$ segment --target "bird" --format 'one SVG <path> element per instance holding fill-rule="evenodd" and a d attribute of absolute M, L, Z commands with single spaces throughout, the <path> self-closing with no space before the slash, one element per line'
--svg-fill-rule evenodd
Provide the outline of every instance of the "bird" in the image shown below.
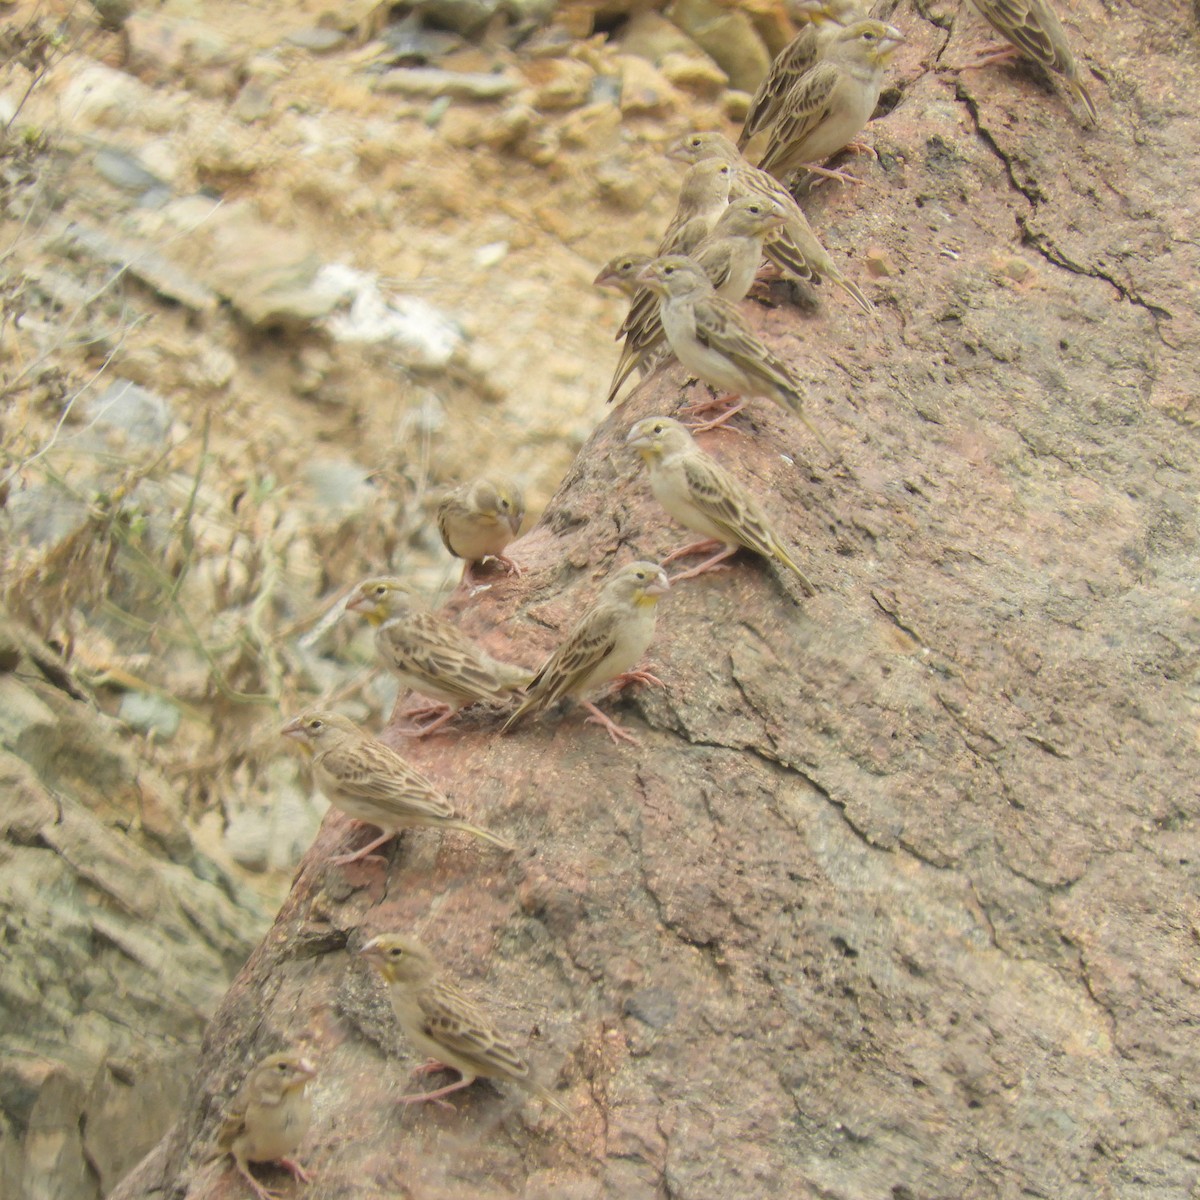
<path fill-rule="evenodd" d="M 1084 84 L 1060 21 L 1046 0 L 971 0 L 974 7 L 1015 48 L 984 56 L 970 66 L 975 67 L 1001 60 L 1018 51 L 1022 51 L 1046 69 L 1057 73 L 1065 78 L 1071 90 L 1086 110 L 1092 124 L 1098 123 L 1099 117 L 1095 104 Z"/>
<path fill-rule="evenodd" d="M 507 572 L 519 576 L 521 572 L 517 564 L 502 553 L 517 535 L 525 514 L 524 496 L 516 484 L 506 479 L 477 479 L 453 489 L 442 498 L 437 509 L 437 524 L 444 545 L 452 555 L 465 560 L 463 585 L 472 586 L 475 567 L 490 559 Z"/>
<path fill-rule="evenodd" d="M 300 1181 L 309 1182 L 310 1174 L 291 1158 L 307 1135 L 311 1123 L 312 1105 L 305 1088 L 316 1075 L 314 1067 L 304 1058 L 292 1052 L 282 1052 L 264 1058 L 248 1074 L 230 1105 L 217 1135 L 218 1155 L 231 1154 L 237 1169 L 260 1200 L 276 1200 L 274 1194 L 257 1181 L 249 1169 L 249 1163 L 276 1161 Z"/>
<path fill-rule="evenodd" d="M 412 716 L 435 715 L 435 720 L 415 730 L 404 730 L 414 736 L 427 736 L 449 721 L 459 709 L 476 702 L 503 700 L 529 683 L 533 673 L 524 668 L 496 660 L 468 640 L 454 625 L 433 613 L 413 608 L 410 591 L 402 580 L 391 577 L 370 577 L 358 585 L 345 606 L 347 611 L 363 614 L 376 629 L 376 647 L 381 662 L 401 683 L 402 692 L 387 728 L 396 727 L 404 688 L 415 690 L 438 702 Z"/>
<path fill-rule="evenodd" d="M 313 780 L 328 800 L 351 818 L 382 830 L 381 836 L 354 853 L 331 859 L 336 866 L 361 861 L 405 828 L 420 827 L 463 831 L 508 851 L 515 849 L 509 842 L 460 818 L 451 803 L 434 785 L 388 745 L 364 734 L 349 718 L 330 711 L 310 710 L 292 719 L 281 730 L 282 735 L 294 738 L 311 754 Z"/>
<path fill-rule="evenodd" d="M 787 94 L 799 79 L 816 64 L 841 27 L 868 16 L 869 4 L 861 0 L 803 0 L 791 7 L 807 20 L 795 37 L 775 58 L 751 100 L 737 145 L 741 150 L 757 135 L 773 123 Z"/>
<path fill-rule="evenodd" d="M 712 161 L 697 164 L 689 168 L 682 182 L 676 210 L 657 248 L 658 256 L 670 253 L 687 254 L 709 234 L 727 205 L 733 171 L 723 163 Z"/>
<path fill-rule="evenodd" d="M 593 281 L 595 287 L 614 289 L 631 300 L 639 290 L 639 286 L 636 282 L 636 276 L 652 259 L 651 255 L 626 252 L 615 256 L 606 263 Z"/>
<path fill-rule="evenodd" d="M 748 293 L 762 261 L 764 240 L 783 225 L 785 218 L 784 208 L 769 196 L 753 195 L 740 198 L 725 209 L 710 234 L 696 246 L 693 255 L 718 293 L 732 301 L 740 300 Z M 665 343 L 659 312 L 659 298 L 649 289 L 641 288 L 623 325 L 625 342 L 609 391 L 608 400 L 612 403 L 626 379 L 636 369 L 646 367 Z"/>
<path fill-rule="evenodd" d="M 654 636 L 657 601 L 670 589 L 668 577 L 658 564 L 638 560 L 619 569 L 608 578 L 594 604 L 582 617 L 536 675 L 518 709 L 503 726 L 505 732 L 530 713 L 538 713 L 565 696 L 577 697 L 590 714 L 589 721 L 603 726 L 614 743 L 624 740 L 636 746 L 637 738 L 608 717 L 584 695 L 615 681 L 619 687 L 634 681 L 663 686 L 662 681 L 644 669 L 634 669 Z"/>
<path fill-rule="evenodd" d="M 684 256 L 668 256 L 656 259 L 638 278 L 663 296 L 661 313 L 664 330 L 673 351 L 689 372 L 732 397 L 768 396 L 801 418 L 829 455 L 837 457 L 803 412 L 802 384 L 793 371 L 755 336 L 734 305 L 716 294 L 696 262 Z M 744 407 L 745 399 L 714 419 L 694 428 L 698 431 L 719 426 Z M 695 413 L 724 402 L 719 400 L 691 408 Z"/>
<path fill-rule="evenodd" d="M 392 933 L 373 937 L 359 952 L 383 977 L 395 1014 L 407 1041 L 431 1060 L 418 1070 L 423 1074 L 446 1067 L 458 1071 L 462 1077 L 456 1082 L 436 1090 L 399 1097 L 399 1103 L 442 1102 L 442 1097 L 469 1086 L 479 1077 L 513 1083 L 537 1096 L 568 1117 L 571 1111 L 555 1094 L 532 1078 L 528 1063 L 496 1028 L 484 1008 L 466 995 L 443 971 L 427 947 L 414 936 Z"/>
<path fill-rule="evenodd" d="M 783 181 L 797 171 L 827 159 L 852 143 L 874 113 L 882 86 L 887 62 L 905 37 L 894 27 L 869 18 L 838 29 L 829 41 L 819 62 L 797 79 L 782 98 L 758 166 Z M 835 172 L 834 177 L 847 178 Z"/>
<path fill-rule="evenodd" d="M 771 174 L 751 165 L 729 139 L 717 132 L 692 132 L 677 140 L 668 149 L 668 157 L 693 164 L 708 158 L 717 158 L 730 164 L 735 169 L 731 197 L 762 196 L 773 200 L 784 209 L 784 225 L 764 242 L 764 255 L 785 275 L 815 284 L 825 277 L 844 291 L 869 315 L 874 313 L 875 307 L 857 284 L 845 277 L 817 238 L 803 212 L 787 188 Z"/>
<path fill-rule="evenodd" d="M 809 596 L 816 591 L 772 528 L 768 518 L 756 499 L 728 472 L 701 449 L 683 424 L 666 416 L 651 416 L 638 421 L 627 434 L 626 444 L 637 452 L 647 466 L 652 492 L 668 514 L 693 531 L 702 534 L 707 539 L 678 549 L 663 559 L 663 565 L 692 554 L 718 549 L 718 553 L 703 563 L 672 578 L 672 585 L 715 569 L 741 547 L 778 562 L 794 573 Z"/>

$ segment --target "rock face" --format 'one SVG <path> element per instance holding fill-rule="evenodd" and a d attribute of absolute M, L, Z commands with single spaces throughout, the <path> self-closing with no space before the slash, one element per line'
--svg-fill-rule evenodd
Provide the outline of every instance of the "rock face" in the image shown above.
<path fill-rule="evenodd" d="M 167 782 L 138 760 L 127 734 L 89 705 L 53 652 L 3 617 L 0 621 L 0 910 L 3 921 L 3 968 L 0 985 L 0 1195 L 16 1200 L 52 1197 L 90 1198 L 104 1196 L 161 1135 L 186 1100 L 199 1037 L 233 974 L 263 930 L 266 915 L 260 905 L 192 847 L 179 798 Z"/>
<path fill-rule="evenodd" d="M 500 737 L 495 716 L 463 714 L 446 735 L 403 748 L 470 816 L 521 846 L 510 859 L 459 835 L 407 834 L 378 865 L 327 865 L 359 837 L 336 812 L 327 818 L 272 929 L 220 997 L 262 926 L 252 904 L 193 848 L 175 791 L 79 696 L 53 654 L 15 631 L 0 639 L 3 968 L 0 972 L 0 1197 L 246 1197 L 228 1163 L 208 1163 L 221 1110 L 252 1062 L 290 1042 L 318 1062 L 313 1130 L 298 1156 L 317 1176 L 306 1189 L 263 1167 L 262 1179 L 288 1196 L 612 1200 L 736 1198 L 1182 1200 L 1196 1192 L 1195 1112 L 1199 1101 L 1195 735 L 1198 258 L 1194 213 L 1199 75 L 1195 29 L 1174 12 L 1080 0 L 1067 24 L 1103 116 L 1099 129 L 1081 129 L 1060 93 L 1024 64 L 950 76 L 935 67 L 968 58 L 974 23 L 946 3 L 897 13 L 907 35 L 859 189 L 824 187 L 804 201 L 823 240 L 879 306 L 868 320 L 830 288 L 803 308 L 744 306 L 764 337 L 809 380 L 809 415 L 841 456 L 831 464 L 799 421 L 761 401 L 705 445 L 762 496 L 820 592 L 801 604 L 758 563 L 678 586 L 663 602 L 652 664 L 667 685 L 607 705 L 641 734 L 640 748 L 615 747 L 577 711 L 555 712 Z M 504 410 L 539 464 L 554 448 L 528 431 L 571 390 L 602 394 L 579 331 L 608 310 L 584 288 L 599 263 L 592 177 L 626 200 L 607 214 L 618 250 L 676 180 L 656 152 L 679 95 L 652 75 L 622 75 L 621 112 L 606 92 L 549 132 L 524 108 L 451 108 L 417 127 L 382 107 L 374 136 L 350 139 L 374 178 L 325 149 L 337 188 L 294 143 L 248 172 L 239 139 L 216 125 L 190 170 L 236 191 L 258 174 L 289 230 L 297 197 L 322 217 L 330 262 L 383 199 L 414 195 L 446 221 L 439 235 L 396 219 L 414 279 L 450 250 L 478 194 L 536 214 L 562 245 L 518 244 L 516 219 L 474 229 L 479 246 L 514 245 L 490 289 L 519 326 L 541 274 L 551 276 L 561 320 L 518 348 L 484 324 L 499 392 L 515 398 L 538 356 L 558 363 L 560 386 L 533 387 L 530 408 Z M 635 419 L 703 395 L 675 369 L 656 374 L 620 409 L 605 412 L 536 529 L 511 548 L 527 573 L 459 605 L 458 620 L 498 655 L 536 666 L 618 563 L 665 553 L 686 539 L 656 507 L 623 438 Z M 492 1013 L 574 1115 L 483 1082 L 452 1098 L 453 1111 L 396 1108 L 417 1060 L 356 951 L 375 933 L 415 930 Z M 227 49 L 184 30 L 159 51 L 156 87 L 93 97 L 98 127 L 167 131 L 200 101 L 167 92 L 181 73 L 214 105 L 235 94 Z M 195 369 L 218 391 L 228 371 L 289 374 L 267 346 L 230 338 L 203 355 L 156 332 L 152 351 L 180 364 L 177 385 L 131 372 L 200 442 L 201 419 L 178 398 Z M 349 584 L 360 526 L 314 539 L 295 471 L 278 509 L 304 532 L 327 593 Z M 294 353 L 330 427 L 364 373 L 312 338 Z M 296 411 L 268 373 L 231 436 L 280 420 L 287 434 L 261 442 L 260 461 L 286 472 Z M 213 290 L 110 247 L 100 261 L 134 260 L 140 278 L 205 322 L 221 315 Z M 395 185 L 398 171 L 469 157 L 476 187 L 444 186 L 444 202 Z M 495 454 L 499 428 L 472 392 L 446 441 Z M 296 681 L 296 632 L 262 634 L 301 700 L 346 682 L 332 672 Z M 247 626 L 266 585 L 216 580 L 211 607 Z M 360 464 L 393 435 L 395 408 L 363 405 Z M 584 93 L 574 66 L 539 81 L 547 107 Z M 306 465 L 323 458 L 324 425 L 302 426 Z M 96 504 L 37 515 L 76 529 Z M 183 700 L 215 711 L 206 674 Z M 221 733 L 250 724 L 247 706 L 229 706 Z M 271 548 L 267 520 L 238 537 Z"/>
<path fill-rule="evenodd" d="M 1194 676 L 1196 633 L 1196 243 L 1181 227 L 1195 175 L 1168 148 L 1196 144 L 1197 116 L 1169 97 L 1196 94 L 1195 56 L 1165 19 L 1127 12 L 1105 23 L 1103 125 L 1089 132 L 1021 66 L 947 79 L 920 69 L 944 50 L 945 31 L 911 17 L 899 103 L 873 133 L 880 158 L 862 191 L 822 189 L 811 203 L 814 225 L 876 274 L 874 321 L 826 293 L 816 313 L 748 308 L 763 334 L 810 379 L 811 417 L 842 453 L 832 467 L 799 422 L 759 401 L 741 435 L 713 435 L 706 444 L 766 498 L 820 593 L 799 607 L 768 569 L 753 563 L 676 588 L 663 602 L 652 663 L 668 688 L 636 693 L 618 705 L 643 741 L 618 749 L 574 710 L 498 735 L 495 720 L 464 715 L 448 735 L 404 748 L 469 814 L 522 846 L 510 862 L 456 836 L 407 835 L 380 864 L 345 870 L 326 863 L 351 841 L 343 818 L 329 816 L 276 923 L 213 1019 L 184 1118 L 115 1197 L 241 1195 L 228 1169 L 202 1166 L 222 1105 L 249 1064 L 283 1040 L 301 1040 L 320 1061 L 314 1128 L 302 1157 L 319 1179 L 299 1196 L 528 1197 L 1188 1197 L 1196 1186 L 1197 889 Z M 631 422 L 695 394 L 677 369 L 659 372 L 599 425 L 537 528 L 509 550 L 528 572 L 469 601 L 459 620 L 495 652 L 535 666 L 616 564 L 680 544 L 622 445 Z M 356 951 L 374 933 L 415 930 L 495 1013 L 574 1112 L 570 1121 L 485 1083 L 455 1097 L 453 1111 L 395 1108 L 415 1061 Z"/>

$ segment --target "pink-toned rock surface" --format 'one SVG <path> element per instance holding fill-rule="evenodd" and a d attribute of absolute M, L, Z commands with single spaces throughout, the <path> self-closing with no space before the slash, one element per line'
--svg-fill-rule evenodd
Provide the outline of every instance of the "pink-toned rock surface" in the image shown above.
<path fill-rule="evenodd" d="M 296 1040 L 319 1062 L 314 1128 L 300 1157 L 318 1176 L 306 1189 L 263 1169 L 290 1196 L 645 1198 L 1189 1197 L 1197 1185 L 1198 865 L 1196 830 L 1197 453 L 1197 32 L 1183 9 L 1109 10 L 1085 0 L 1070 25 L 1102 114 L 1099 129 L 1081 129 L 1062 98 L 1021 65 L 948 78 L 933 69 L 939 53 L 961 62 L 971 39 L 908 13 L 893 110 L 872 131 L 880 163 L 857 163 L 862 189 L 821 188 L 809 204 L 814 225 L 870 286 L 880 313 L 868 321 L 826 288 L 816 309 L 746 307 L 762 334 L 810 380 L 811 417 L 842 455 L 833 466 L 798 421 L 762 402 L 705 444 L 766 498 L 820 594 L 800 604 L 758 563 L 682 585 L 663 601 L 652 660 L 668 689 L 635 692 L 612 708 L 641 734 L 640 748 L 615 747 L 577 711 L 554 713 L 500 737 L 497 720 L 465 714 L 448 735 L 405 748 L 472 816 L 521 845 L 511 860 L 458 835 L 406 834 L 383 867 L 329 868 L 327 859 L 350 844 L 345 818 L 330 815 L 272 932 L 245 967 L 209 1029 L 191 1105 L 177 1127 L 114 1196 L 240 1197 L 246 1190 L 225 1164 L 205 1166 L 221 1107 L 250 1063 Z M 539 526 L 512 549 L 528 572 L 470 600 L 460 621 L 494 650 L 535 666 L 617 563 L 665 553 L 686 536 L 663 519 L 622 439 L 634 419 L 679 403 L 679 368 L 654 377 L 598 427 Z M 453 1099 L 455 1111 L 396 1108 L 417 1059 L 401 1043 L 381 989 L 353 952 L 379 931 L 416 930 L 528 1051 L 536 1072 L 573 1110 L 568 1121 L 512 1090 L 481 1083 Z"/>

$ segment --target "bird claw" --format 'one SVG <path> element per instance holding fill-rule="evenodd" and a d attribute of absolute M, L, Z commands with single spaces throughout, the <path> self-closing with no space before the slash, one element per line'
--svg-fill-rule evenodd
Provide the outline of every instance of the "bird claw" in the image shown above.
<path fill-rule="evenodd" d="M 634 683 L 639 683 L 666 688 L 666 684 L 660 679 L 647 670 L 637 669 L 617 675 L 613 681 L 618 689 Z"/>
<path fill-rule="evenodd" d="M 624 741 L 635 746 L 640 745 L 640 741 L 629 731 L 615 722 L 590 702 L 584 702 L 584 706 L 588 709 L 591 715 L 586 719 L 586 723 L 593 723 L 598 724 L 604 728 L 614 743 Z"/>
<path fill-rule="evenodd" d="M 282 1158 L 277 1160 L 280 1165 L 298 1180 L 305 1183 L 310 1183 L 314 1176 L 313 1173 L 307 1170 L 300 1164 L 290 1159 Z"/>

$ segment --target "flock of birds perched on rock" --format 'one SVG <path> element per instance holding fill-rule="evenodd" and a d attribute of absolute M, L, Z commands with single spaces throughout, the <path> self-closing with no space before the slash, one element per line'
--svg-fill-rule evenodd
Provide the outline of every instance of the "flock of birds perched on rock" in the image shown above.
<path fill-rule="evenodd" d="M 669 515 L 702 538 L 658 562 L 631 562 L 612 573 L 591 606 L 537 673 L 490 657 L 443 617 L 420 609 L 399 579 L 371 578 L 357 586 L 344 608 L 373 622 L 379 659 L 398 679 L 402 691 L 384 736 L 427 736 L 469 704 L 520 699 L 503 730 L 567 697 L 578 699 L 615 742 L 637 740 L 599 709 L 591 697 L 633 683 L 662 684 L 639 664 L 654 635 L 656 604 L 672 584 L 721 568 L 740 549 L 748 549 L 789 571 L 808 595 L 815 591 L 755 497 L 696 443 L 692 434 L 721 427 L 752 398 L 770 398 L 801 418 L 821 441 L 802 410 L 803 385 L 793 368 L 755 336 L 737 307 L 764 273 L 810 284 L 828 278 L 868 314 L 874 307 L 858 285 L 845 277 L 814 233 L 792 192 L 798 177 L 849 178 L 820 164 L 855 143 L 876 108 L 889 59 L 904 39 L 900 30 L 870 16 L 865 0 L 796 0 L 792 8 L 806 24 L 776 59 L 751 103 L 738 144 L 713 131 L 689 134 L 671 147 L 670 156 L 688 165 L 675 214 L 654 255 L 616 255 L 595 280 L 630 297 L 631 307 L 618 335 L 624 343 L 608 396 L 612 402 L 633 372 L 648 373 L 670 356 L 723 395 L 680 411 L 691 418 L 720 410 L 690 427 L 668 416 L 647 416 L 628 430 L 627 445 L 645 462 L 654 496 Z M 460 1079 L 444 1087 L 401 1097 L 400 1103 L 434 1102 L 482 1077 L 515 1083 L 569 1116 L 567 1105 L 533 1079 L 527 1062 L 494 1025 L 485 1008 L 460 991 L 421 942 L 405 934 L 384 934 L 367 941 L 360 954 L 379 971 L 408 1043 L 431 1057 L 419 1073 L 453 1069 Z M 333 805 L 381 835 L 333 864 L 361 862 L 402 829 L 416 826 L 462 831 L 509 852 L 508 841 L 461 818 L 447 797 L 388 744 L 332 711 L 312 710 L 292 719 L 282 731 L 310 751 L 314 781 Z M 310 1129 L 312 1065 L 296 1052 L 264 1058 L 246 1077 L 217 1136 L 218 1151 L 229 1155 L 260 1200 L 273 1197 L 250 1172 L 251 1162 L 277 1162 L 303 1180 L 308 1174 L 292 1159 Z M 509 481 L 477 480 L 449 492 L 438 509 L 438 526 L 448 551 L 465 562 L 463 586 L 472 587 L 483 569 L 521 573 L 506 552 L 525 516 L 521 491 Z M 971 0 L 1011 45 L 970 65 L 975 67 L 1021 51 L 1065 79 L 1093 122 L 1097 115 L 1058 21 L 1044 0 Z M 714 551 L 704 562 L 669 579 L 663 566 L 679 558 Z M 435 701 L 423 709 L 400 713 L 409 689 Z M 761 144 L 756 167 L 742 153 Z"/>

